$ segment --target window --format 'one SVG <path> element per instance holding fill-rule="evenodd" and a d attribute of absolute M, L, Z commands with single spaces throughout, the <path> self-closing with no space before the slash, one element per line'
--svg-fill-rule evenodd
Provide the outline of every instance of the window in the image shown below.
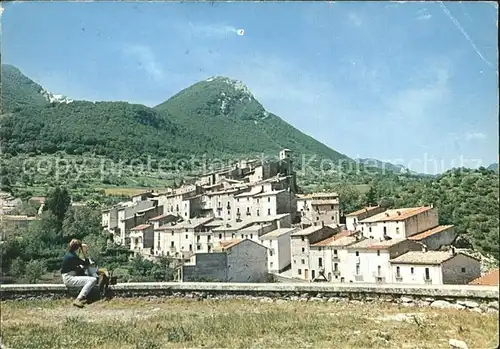
<path fill-rule="evenodd" d="M 383 228 L 383 233 L 386 234 L 387 232 L 387 228 L 385 225 Z"/>
<path fill-rule="evenodd" d="M 335 220 L 335 217 L 333 216 L 330 218 L 333 220 Z"/>
<path fill-rule="evenodd" d="M 249 201 L 249 197 L 247 197 L 247 201 Z"/>
<path fill-rule="evenodd" d="M 219 239 L 222 239 L 222 234 L 219 234 Z"/>
<path fill-rule="evenodd" d="M 268 215 L 271 215 L 271 210 L 272 209 L 268 208 Z"/>
<path fill-rule="evenodd" d="M 249 215 L 250 215 L 250 209 L 248 206 L 246 209 L 246 214 Z"/>
<path fill-rule="evenodd" d="M 356 251 L 355 254 L 357 256 L 359 256 L 359 251 Z"/>
<path fill-rule="evenodd" d="M 172 231 L 171 235 L 174 236 L 174 232 Z"/>
<path fill-rule="evenodd" d="M 338 254 L 337 250 L 333 250 L 334 257 L 337 257 L 337 253 Z"/>
<path fill-rule="evenodd" d="M 464 267 L 462 267 L 461 270 L 462 273 L 465 273 L 466 272 L 466 268 Z"/>
<path fill-rule="evenodd" d="M 429 268 L 425 268 L 425 280 L 430 280 L 430 273 Z"/>
<path fill-rule="evenodd" d="M 398 265 L 396 268 L 396 278 L 400 278 L 401 276 L 400 272 L 400 268 Z"/>
<path fill-rule="evenodd" d="M 171 247 L 174 248 L 175 246 L 173 240 L 171 243 Z"/>
<path fill-rule="evenodd" d="M 233 240 L 235 238 L 235 234 L 233 232 L 232 236 Z"/>
<path fill-rule="evenodd" d="M 353 220 L 356 225 L 357 221 L 355 217 Z"/>
<path fill-rule="evenodd" d="M 315 270 L 312 270 L 311 273 L 312 278 L 314 281 L 315 277 Z"/>
<path fill-rule="evenodd" d="M 319 267 L 320 267 L 324 266 L 322 264 L 322 258 L 320 258 L 319 257 L 318 262 Z"/>
<path fill-rule="evenodd" d="M 331 207 L 332 211 L 334 208 L 334 206 L 332 204 Z"/>
<path fill-rule="evenodd" d="M 356 266 L 356 275 L 360 275 L 360 268 L 359 264 L 357 265 Z"/>
<path fill-rule="evenodd" d="M 192 244 L 190 244 L 189 247 L 189 251 L 192 251 Z"/>
<path fill-rule="evenodd" d="M 241 209 L 237 208 L 237 212 L 235 213 L 240 214 L 240 210 Z"/>
<path fill-rule="evenodd" d="M 201 241 L 200 240 L 200 236 L 197 236 L 197 242 Z"/>
<path fill-rule="evenodd" d="M 293 263 L 296 264 L 296 260 L 293 260 Z"/>
<path fill-rule="evenodd" d="M 372 228 L 370 226 L 369 228 L 369 232 L 372 232 Z"/>
<path fill-rule="evenodd" d="M 317 215 L 316 220 L 319 220 L 319 216 L 318 217 Z"/>
<path fill-rule="evenodd" d="M 396 234 L 399 234 L 399 227 L 396 227 Z"/>
<path fill-rule="evenodd" d="M 250 234 L 250 239 L 253 239 L 253 234 Z"/>
<path fill-rule="evenodd" d="M 271 200 L 270 196 L 269 198 L 268 196 L 268 202 L 272 201 Z"/>
<path fill-rule="evenodd" d="M 188 239 L 188 234 L 187 235 L 186 233 L 185 238 Z"/>
<path fill-rule="evenodd" d="M 207 242 L 210 242 L 211 240 L 211 235 L 208 235 L 207 238 Z"/>
<path fill-rule="evenodd" d="M 298 269 L 298 275 L 301 275 L 302 273 L 301 269 Z"/>
<path fill-rule="evenodd" d="M 377 256 L 380 256 L 380 250 L 377 250 Z"/>
<path fill-rule="evenodd" d="M 270 262 L 270 267 L 273 267 L 273 262 Z"/>
<path fill-rule="evenodd" d="M 188 232 L 188 229 L 186 227 L 185 232 Z"/>
<path fill-rule="evenodd" d="M 237 198 L 237 202 L 239 202 L 239 198 Z"/>
<path fill-rule="evenodd" d="M 319 247 L 319 251 L 321 252 L 322 251 L 322 247 Z"/>
<path fill-rule="evenodd" d="M 305 259 L 301 259 L 301 264 L 305 264 Z"/>
<path fill-rule="evenodd" d="M 380 276 L 381 274 L 381 266 L 379 266 L 381 265 L 377 266 L 377 275 Z"/>
<path fill-rule="evenodd" d="M 305 241 L 305 237 L 303 235 L 301 238 L 301 241 Z"/>
<path fill-rule="evenodd" d="M 227 211 L 228 216 L 230 216 L 230 210 Z"/>
<path fill-rule="evenodd" d="M 338 263 L 334 263 L 334 271 L 338 271 Z"/>
<path fill-rule="evenodd" d="M 197 250 L 201 250 L 201 245 L 197 245 Z"/>
<path fill-rule="evenodd" d="M 244 235 L 242 234 L 241 233 L 241 238 L 244 239 Z"/>
<path fill-rule="evenodd" d="M 302 254 L 303 253 L 305 252 L 305 248 L 303 246 L 301 250 L 302 250 Z"/>
<path fill-rule="evenodd" d="M 273 251 L 271 248 L 269 251 L 269 255 L 272 256 L 273 256 Z"/>
<path fill-rule="evenodd" d="M 414 272 L 414 267 L 411 267 L 410 270 L 410 271 L 413 276 Z"/>
<path fill-rule="evenodd" d="M 256 215 L 259 216 L 260 214 L 260 212 L 257 208 Z"/>

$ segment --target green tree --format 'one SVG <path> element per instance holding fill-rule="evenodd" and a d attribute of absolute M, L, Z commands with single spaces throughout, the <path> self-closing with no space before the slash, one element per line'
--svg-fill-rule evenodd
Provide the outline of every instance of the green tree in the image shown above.
<path fill-rule="evenodd" d="M 370 186 L 370 188 L 366 194 L 364 196 L 364 204 L 367 206 L 373 206 L 377 204 L 377 192 L 375 187 L 374 186 Z"/>
<path fill-rule="evenodd" d="M 20 277 L 24 276 L 26 264 L 19 256 L 12 261 L 10 268 L 10 271 L 11 275 L 18 277 Z"/>
<path fill-rule="evenodd" d="M 26 278 L 29 283 L 35 283 L 40 280 L 47 270 L 46 267 L 45 262 L 40 260 L 32 260 L 27 263 L 27 264 L 25 268 L 25 276 Z"/>
<path fill-rule="evenodd" d="M 71 198 L 66 188 L 56 187 L 49 196 L 44 206 L 44 210 L 49 210 L 56 218 L 56 225 L 59 231 L 61 231 L 64 219 L 67 211 L 71 204 Z"/>

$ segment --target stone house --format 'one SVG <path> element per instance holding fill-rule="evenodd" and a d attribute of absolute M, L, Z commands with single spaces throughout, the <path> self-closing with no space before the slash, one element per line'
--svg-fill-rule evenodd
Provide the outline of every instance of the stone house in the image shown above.
<path fill-rule="evenodd" d="M 438 251 L 442 246 L 450 246 L 456 240 L 457 234 L 455 230 L 453 225 L 441 225 L 425 231 L 408 237 L 409 240 L 415 241 L 424 244 L 428 250 Z"/>
<path fill-rule="evenodd" d="M 191 261 L 181 267 L 181 281 L 187 281 L 242 282 L 265 282 L 268 277 L 267 248 L 257 242 L 247 239 L 242 240 L 236 239 L 223 242 L 214 249 L 214 252 L 208 253 L 198 253 L 191 257 Z"/>
<path fill-rule="evenodd" d="M 301 223 L 305 225 L 338 224 L 340 223 L 340 216 L 339 195 L 333 192 L 331 193 L 316 193 L 305 195 L 297 195 L 297 211 L 301 218 Z"/>
<path fill-rule="evenodd" d="M 456 253 L 452 247 L 449 251 L 411 251 L 390 260 L 393 278 L 393 282 L 404 284 L 418 284 L 422 285 L 429 284 L 435 285 L 450 284 L 467 284 L 481 275 L 480 266 L 480 260 L 462 253 Z"/>
<path fill-rule="evenodd" d="M 149 255 L 153 254 L 154 240 L 154 230 L 153 225 L 149 224 L 142 224 L 130 229 L 130 250 L 135 252 L 136 254 Z"/>

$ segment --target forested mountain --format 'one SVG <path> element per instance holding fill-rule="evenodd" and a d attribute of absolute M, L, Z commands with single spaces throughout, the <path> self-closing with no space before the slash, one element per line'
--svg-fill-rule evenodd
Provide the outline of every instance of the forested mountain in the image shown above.
<path fill-rule="evenodd" d="M 172 121 L 184 127 L 195 142 L 205 136 L 210 139 L 209 144 L 214 148 L 224 152 L 236 154 L 245 154 L 251 151 L 259 153 L 277 153 L 280 149 L 289 148 L 297 154 L 314 155 L 333 160 L 348 159 L 346 156 L 337 152 L 298 130 L 279 117 L 267 111 L 255 98 L 242 82 L 222 77 L 215 77 L 195 84 L 182 91 L 163 103 L 154 108 L 161 112 L 167 112 Z M 204 143 L 198 145 L 204 148 Z"/>
<path fill-rule="evenodd" d="M 13 155 L 20 153 L 51 154 L 57 151 L 63 151 L 69 154 L 94 154 L 116 159 L 130 160 L 150 156 L 167 157 L 171 160 L 188 159 L 193 155 L 212 157 L 247 156 L 263 153 L 276 154 L 281 148 L 289 148 L 297 154 L 305 154 L 333 160 L 348 159 L 345 155 L 340 154 L 293 127 L 277 116 L 267 112 L 242 83 L 225 78 L 214 78 L 191 86 L 155 108 L 121 102 L 98 102 L 76 101 L 62 103 L 56 99 L 45 97 L 48 93 L 43 88 L 26 77 L 16 68 L 3 64 L 2 94 L 3 102 L 0 135 L 3 141 L 3 152 Z"/>

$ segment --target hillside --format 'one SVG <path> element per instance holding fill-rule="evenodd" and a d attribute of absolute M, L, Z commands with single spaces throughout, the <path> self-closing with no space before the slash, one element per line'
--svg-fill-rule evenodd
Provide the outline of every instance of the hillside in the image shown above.
<path fill-rule="evenodd" d="M 42 107 L 48 105 L 48 100 L 42 95 L 43 89 L 42 87 L 25 76 L 16 68 L 10 65 L 1 64 L 1 85 L 2 106 L 1 108 L 2 114 L 10 112 L 15 112 L 27 107 Z"/>
<path fill-rule="evenodd" d="M 277 153 L 280 149 L 289 148 L 297 155 L 304 154 L 310 156 L 314 154 L 320 159 L 325 158 L 333 160 L 348 159 L 346 156 L 335 151 L 295 128 L 279 117 L 266 111 L 242 82 L 222 77 L 215 77 L 195 84 L 177 94 L 165 102 L 153 108 L 161 112 L 167 112 L 172 121 L 184 127 L 195 140 L 200 139 L 205 136 L 209 139 L 209 143 L 216 149 L 232 154 L 261 153 Z"/>
<path fill-rule="evenodd" d="M 3 86 L 4 114 L 1 120 L 1 134 L 4 152 L 12 155 L 21 154 L 51 154 L 61 151 L 71 154 L 94 154 L 127 161 L 138 158 L 144 160 L 149 156 L 164 158 L 173 161 L 190 159 L 193 155 L 224 158 L 264 153 L 273 155 L 283 148 L 289 148 L 297 154 L 316 155 L 319 159 L 326 158 L 333 160 L 347 157 L 338 153 L 296 129 L 275 115 L 268 113 L 241 83 L 233 84 L 228 78 L 218 78 L 196 84 L 184 90 L 156 108 L 122 102 L 97 102 L 73 101 L 51 94 L 25 76 L 16 68 L 3 64 Z"/>
<path fill-rule="evenodd" d="M 411 171 L 404 166 L 399 164 L 394 164 L 371 158 L 360 158 L 355 160 L 367 167 L 371 167 L 378 168 L 378 169 L 391 171 L 397 173 L 404 173 L 409 172 Z"/>

